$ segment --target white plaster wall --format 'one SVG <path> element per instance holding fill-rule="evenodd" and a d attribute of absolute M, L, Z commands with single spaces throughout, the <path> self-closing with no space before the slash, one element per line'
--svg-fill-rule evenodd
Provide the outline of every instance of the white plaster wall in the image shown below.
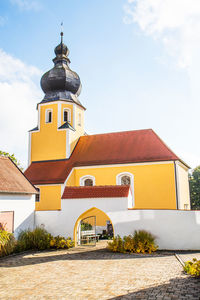
<path fill-rule="evenodd" d="M 188 209 L 190 209 L 190 201 L 189 184 L 188 173 L 188 169 L 178 162 L 176 162 L 177 168 L 177 173 L 178 191 L 178 208 L 180 209 L 184 209 L 184 204 L 186 204 L 188 205 Z"/>
<path fill-rule="evenodd" d="M 34 227 L 34 220 L 35 200 L 35 195 L 20 195 L 4 194 L 0 194 L 0 211 L 14 211 L 14 233 L 15 237 L 17 237 L 20 231 L 22 230 L 29 229 L 27 228 L 33 229 Z"/>
<path fill-rule="evenodd" d="M 119 234 L 121 236 L 132 234 L 134 230 L 143 229 L 149 231 L 157 237 L 157 242 L 160 249 L 168 249 L 175 250 L 179 249 L 186 250 L 200 250 L 200 211 L 189 211 L 167 210 L 127 210 L 128 198 L 99 198 L 97 199 L 72 199 L 62 200 L 62 211 L 36 211 L 36 224 L 39 225 L 44 224 L 46 229 L 54 235 L 73 236 L 74 226 L 79 216 L 90 208 L 95 207 L 105 212 L 111 220 L 114 227 L 114 231 L 115 235 Z"/>
<path fill-rule="evenodd" d="M 127 210 L 129 211 L 113 212 L 107 214 L 111 219 L 114 225 L 115 233 L 121 236 L 132 234 L 136 230 L 143 229 L 149 231 L 157 237 L 156 241 L 160 249 L 183 250 L 200 250 L 200 211 L 190 211 L 168 210 Z"/>
<path fill-rule="evenodd" d="M 128 204 L 128 198 L 97 198 L 93 199 L 90 198 L 86 199 L 67 199 L 61 201 L 61 211 L 36 211 L 36 224 L 40 226 L 41 224 L 45 225 L 45 228 L 54 235 L 58 235 L 59 234 L 65 236 L 69 236 L 73 238 L 74 226 L 76 222 L 80 215 L 92 207 L 96 207 L 105 212 L 105 213 L 117 210 L 122 211 L 127 210 Z"/>

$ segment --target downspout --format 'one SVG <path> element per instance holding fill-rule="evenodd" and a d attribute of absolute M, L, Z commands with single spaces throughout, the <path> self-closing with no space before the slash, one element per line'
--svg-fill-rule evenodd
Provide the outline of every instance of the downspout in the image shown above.
<path fill-rule="evenodd" d="M 177 176 L 176 161 L 174 161 L 174 170 L 175 180 L 175 184 L 176 198 L 176 208 L 178 211 L 179 208 L 179 204 L 178 206 L 179 201 L 178 196 L 178 187 Z"/>

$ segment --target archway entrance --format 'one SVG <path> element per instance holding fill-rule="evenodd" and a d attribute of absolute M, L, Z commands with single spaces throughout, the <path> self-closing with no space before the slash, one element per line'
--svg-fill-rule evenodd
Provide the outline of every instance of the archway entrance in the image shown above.
<path fill-rule="evenodd" d="M 112 223 L 110 219 L 104 212 L 97 208 L 93 207 L 82 214 L 80 216 L 77 220 L 74 229 L 74 240 L 76 245 L 96 245 L 96 244 L 99 240 L 106 239 L 110 239 L 112 238 L 114 234 L 113 227 Z"/>

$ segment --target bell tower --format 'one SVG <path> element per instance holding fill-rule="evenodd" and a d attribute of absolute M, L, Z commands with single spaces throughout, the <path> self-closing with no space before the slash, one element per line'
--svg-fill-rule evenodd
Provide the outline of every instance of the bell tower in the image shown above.
<path fill-rule="evenodd" d="M 80 136 L 84 135 L 84 114 L 85 108 L 78 99 L 81 91 L 81 83 L 78 74 L 71 70 L 69 66 L 70 62 L 68 57 L 69 51 L 67 47 L 63 42 L 63 32 L 61 32 L 61 42 L 55 49 L 54 67 L 43 75 L 41 79 L 41 87 L 45 94 L 43 100 L 37 104 L 38 116 L 38 123 L 36 127 L 29 131 L 29 164 L 33 161 L 38 161 L 64 159 L 69 158 Z"/>

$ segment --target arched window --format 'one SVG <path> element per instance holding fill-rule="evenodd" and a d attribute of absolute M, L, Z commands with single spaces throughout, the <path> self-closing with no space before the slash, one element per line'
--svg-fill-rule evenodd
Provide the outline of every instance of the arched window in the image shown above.
<path fill-rule="evenodd" d="M 80 178 L 80 186 L 94 186 L 95 184 L 95 177 L 90 175 L 87 175 Z"/>
<path fill-rule="evenodd" d="M 70 109 L 64 109 L 63 112 L 63 121 L 66 122 L 71 122 L 71 113 Z"/>
<path fill-rule="evenodd" d="M 130 208 L 134 207 L 134 201 L 135 203 L 134 196 L 134 175 L 132 173 L 126 172 L 125 172 L 118 174 L 116 177 L 116 184 L 119 185 L 130 185 L 131 194 L 131 198 L 129 198 L 128 203 L 128 207 Z"/>
<path fill-rule="evenodd" d="M 121 176 L 121 185 L 130 185 L 131 184 L 131 180 L 130 176 L 126 175 L 122 175 L 124 176 Z"/>
<path fill-rule="evenodd" d="M 88 178 L 89 179 L 85 179 L 84 182 L 84 186 L 93 186 L 93 180 Z"/>
<path fill-rule="evenodd" d="M 52 110 L 51 109 L 47 109 L 46 112 L 46 123 L 51 123 L 52 121 Z"/>
<path fill-rule="evenodd" d="M 66 110 L 64 110 L 64 122 L 67 122 L 68 120 L 68 111 Z"/>

